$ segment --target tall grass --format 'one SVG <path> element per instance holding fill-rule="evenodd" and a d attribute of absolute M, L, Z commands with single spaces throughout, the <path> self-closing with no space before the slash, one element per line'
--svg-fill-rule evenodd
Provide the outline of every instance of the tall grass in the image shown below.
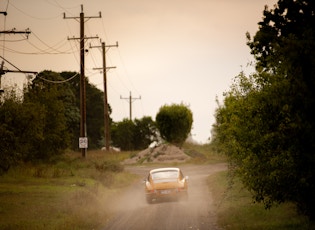
<path fill-rule="evenodd" d="M 235 179 L 233 184 L 229 184 L 228 173 L 226 172 L 221 172 L 213 175 L 208 178 L 208 182 L 210 190 L 212 193 L 217 210 L 218 224 L 227 230 L 291 230 L 308 230 L 315 229 L 315 226 L 304 217 L 297 214 L 296 210 L 293 204 L 287 203 L 273 207 L 269 210 L 266 210 L 262 204 L 254 203 L 251 198 L 251 194 L 247 191 L 237 179 Z"/>

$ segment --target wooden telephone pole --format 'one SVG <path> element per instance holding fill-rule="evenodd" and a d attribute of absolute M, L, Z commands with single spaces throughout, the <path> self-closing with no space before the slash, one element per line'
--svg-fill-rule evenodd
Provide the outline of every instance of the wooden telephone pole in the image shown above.
<path fill-rule="evenodd" d="M 130 96 L 128 98 L 124 98 L 120 96 L 120 99 L 125 99 L 129 101 L 129 116 L 130 118 L 128 119 L 132 120 L 132 102 L 133 102 L 138 99 L 141 99 L 141 96 L 140 96 L 137 98 L 132 98 L 131 93 L 130 91 Z"/>
<path fill-rule="evenodd" d="M 80 40 L 80 131 L 79 146 L 81 149 L 82 157 L 86 157 L 86 154 L 88 146 L 88 142 L 86 128 L 86 88 L 85 81 L 86 83 L 85 74 L 85 60 L 84 56 L 85 50 L 84 45 L 85 39 L 98 38 L 97 36 L 95 37 L 85 37 L 84 32 L 84 27 L 85 19 L 97 18 L 101 18 L 101 12 L 99 12 L 99 16 L 89 17 L 85 17 L 83 11 L 83 5 L 81 5 L 81 10 L 80 17 L 66 17 L 65 12 L 64 15 L 64 19 L 80 19 L 80 37 L 78 38 L 72 37 L 74 38 L 68 38 L 68 40 L 72 40 L 76 39 Z"/>
<path fill-rule="evenodd" d="M 110 135 L 109 116 L 108 106 L 107 89 L 107 70 L 113 68 L 117 68 L 115 67 L 107 67 L 106 64 L 106 48 L 117 47 L 118 47 L 118 43 L 117 41 L 115 45 L 106 45 L 104 41 L 103 43 L 102 41 L 101 46 L 89 46 L 92 48 L 102 48 L 103 62 L 103 67 L 101 68 L 93 68 L 96 69 L 100 69 L 103 71 L 103 75 L 104 93 L 104 142 L 106 150 L 107 151 L 109 151 L 110 147 Z"/>

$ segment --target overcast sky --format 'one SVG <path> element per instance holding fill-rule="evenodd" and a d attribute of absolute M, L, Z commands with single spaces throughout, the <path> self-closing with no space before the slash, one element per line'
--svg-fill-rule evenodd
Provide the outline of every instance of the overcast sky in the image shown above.
<path fill-rule="evenodd" d="M 264 5 L 271 7 L 278 1 L 271 0 L 85 0 L 0 0 L 0 11 L 6 11 L 8 16 L 0 15 L 0 30 L 10 30 L 14 28 L 18 31 L 29 29 L 30 33 L 27 40 L 24 34 L 0 35 L 0 55 L 17 67 L 22 70 L 35 71 L 51 70 L 56 72 L 67 71 L 80 72 L 79 40 L 68 40 L 68 38 L 79 37 L 79 22 L 69 17 L 79 17 L 82 4 L 85 17 L 98 17 L 101 11 L 102 18 L 85 19 L 85 37 L 100 37 L 100 39 L 87 39 L 85 47 L 88 51 L 85 58 L 85 72 L 90 82 L 103 91 L 103 74 L 93 68 L 102 68 L 102 54 L 99 48 L 88 49 L 90 45 L 99 47 L 101 38 L 108 45 L 114 45 L 118 40 L 119 48 L 109 48 L 106 53 L 107 67 L 117 67 L 107 72 L 108 84 L 108 101 L 113 110 L 112 117 L 114 121 L 120 121 L 124 118 L 129 118 L 129 103 L 127 99 L 130 93 L 135 99 L 132 104 L 132 119 L 147 116 L 155 117 L 161 106 L 184 103 L 191 109 L 194 118 L 192 133 L 194 139 L 203 144 L 209 139 L 212 125 L 215 121 L 214 114 L 217 105 L 215 101 L 217 96 L 222 102 L 222 94 L 229 89 L 233 78 L 242 70 L 249 74 L 252 70 L 248 65 L 253 59 L 247 46 L 245 33 L 248 31 L 253 36 L 258 29 L 258 22 L 262 20 Z M 15 84 L 26 82 L 26 74 L 7 73 L 2 78 L 2 88 Z M 15 69 L 7 61 L 5 67 Z M 66 19 L 62 18 L 65 12 Z"/>

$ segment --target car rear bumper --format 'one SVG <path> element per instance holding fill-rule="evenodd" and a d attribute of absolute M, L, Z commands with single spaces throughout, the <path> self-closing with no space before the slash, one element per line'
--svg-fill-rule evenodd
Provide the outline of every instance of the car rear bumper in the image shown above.
<path fill-rule="evenodd" d="M 146 192 L 146 197 L 147 201 L 157 200 L 166 199 L 186 199 L 188 195 L 188 193 L 187 189 L 183 190 L 185 189 L 164 189 L 162 190 L 155 190 L 155 191 L 150 193 Z"/>

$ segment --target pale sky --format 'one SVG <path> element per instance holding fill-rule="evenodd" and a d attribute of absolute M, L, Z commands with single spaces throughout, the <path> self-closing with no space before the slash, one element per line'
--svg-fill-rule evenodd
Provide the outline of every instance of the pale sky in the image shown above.
<path fill-rule="evenodd" d="M 211 135 L 211 126 L 215 122 L 214 113 L 217 106 L 215 100 L 217 96 L 222 101 L 222 94 L 229 89 L 233 78 L 242 70 L 249 74 L 253 69 L 247 66 L 253 59 L 247 46 L 245 34 L 248 30 L 252 36 L 259 29 L 257 24 L 262 18 L 265 4 L 271 8 L 278 0 L 85 0 L 0 0 L 0 11 L 7 11 L 7 16 L 0 15 L 0 31 L 9 30 L 24 31 L 29 28 L 31 32 L 26 40 L 22 34 L 0 35 L 0 55 L 22 70 L 35 71 L 51 70 L 56 72 L 67 71 L 80 72 L 79 40 L 68 40 L 68 38 L 79 37 L 79 22 L 74 19 L 63 19 L 63 12 L 68 17 L 79 17 L 82 4 L 85 17 L 98 17 L 101 11 L 102 17 L 88 19 L 85 24 L 85 37 L 99 37 L 99 39 L 87 39 L 85 48 L 90 50 L 85 55 L 85 72 L 90 82 L 103 91 L 103 74 L 93 68 L 102 68 L 102 54 L 99 48 L 88 49 L 90 45 L 100 46 L 100 39 L 109 45 L 114 45 L 118 40 L 119 48 L 112 47 L 106 52 L 107 66 L 117 68 L 107 71 L 108 93 L 108 101 L 113 110 L 112 117 L 114 121 L 120 121 L 124 118 L 129 118 L 129 102 L 119 97 L 128 98 L 130 91 L 133 98 L 139 98 L 132 103 L 132 119 L 150 115 L 154 121 L 160 106 L 183 103 L 191 109 L 194 118 L 192 133 L 194 139 L 200 143 L 205 143 Z M 26 81 L 26 74 L 7 73 L 2 78 L 2 88 Z M 14 70 L 12 66 L 5 62 L 5 67 Z"/>

